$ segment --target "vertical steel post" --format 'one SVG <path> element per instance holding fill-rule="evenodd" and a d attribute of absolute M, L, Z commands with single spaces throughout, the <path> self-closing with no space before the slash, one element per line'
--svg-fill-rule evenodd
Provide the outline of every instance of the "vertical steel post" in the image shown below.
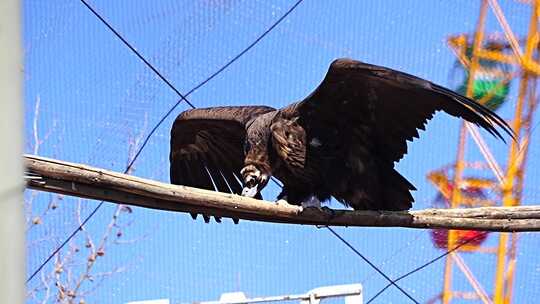
<path fill-rule="evenodd" d="M 22 198 L 23 185 L 22 172 L 22 131 L 23 127 L 22 118 L 22 59 L 20 31 L 20 5 L 18 0 L 1 0 L 0 5 L 0 125 L 0 137 L 2 141 L 0 152 L 0 248 L 0 303 L 24 303 L 25 299 L 24 285 L 25 271 L 25 255 L 24 218 Z"/>
<path fill-rule="evenodd" d="M 504 185 L 502 189 L 503 199 L 503 206 L 514 206 L 520 203 L 516 199 L 515 193 L 516 179 L 519 183 L 519 176 L 522 166 L 519 155 L 520 146 L 522 142 L 521 138 L 523 126 L 523 110 L 527 93 L 531 75 L 527 68 L 527 64 L 532 60 L 532 55 L 536 42 L 538 18 L 538 1 L 535 1 L 531 16 L 526 44 L 524 57 L 522 61 L 522 65 L 523 74 L 520 81 L 518 95 L 512 127 L 516 135 L 516 140 L 511 143 L 507 166 L 507 171 Z M 505 295 L 506 261 L 508 257 L 508 233 L 500 233 L 497 255 L 497 261 L 494 291 L 494 304 L 503 304 L 506 297 L 506 303 L 511 300 Z M 517 242 L 513 236 L 514 241 L 511 243 L 514 248 Z M 509 265 L 514 263 L 509 260 Z"/>
<path fill-rule="evenodd" d="M 479 59 L 477 55 L 482 45 L 485 21 L 488 5 L 487 0 L 482 0 L 480 8 L 480 12 L 473 44 L 470 66 L 469 65 L 468 75 L 466 96 L 472 98 L 473 94 L 474 80 L 475 74 L 479 66 Z M 454 172 L 453 189 L 450 202 L 451 202 L 451 208 L 456 208 L 461 200 L 460 186 L 462 178 L 462 174 L 464 169 L 464 158 L 466 139 L 466 129 L 463 122 L 460 129 L 458 148 Z M 451 284 L 452 272 L 452 253 L 446 257 L 443 291 L 442 298 L 442 304 L 448 304 L 452 298 Z M 448 250 L 456 246 L 456 232 L 453 230 L 449 230 L 447 245 Z"/>

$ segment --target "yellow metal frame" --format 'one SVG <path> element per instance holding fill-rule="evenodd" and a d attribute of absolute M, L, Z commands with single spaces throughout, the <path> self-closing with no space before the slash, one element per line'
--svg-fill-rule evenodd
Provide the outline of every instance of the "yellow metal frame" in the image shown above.
<path fill-rule="evenodd" d="M 480 70 L 479 60 L 484 59 L 514 65 L 518 71 L 511 74 L 505 74 L 502 85 L 519 76 L 519 88 L 514 117 L 510 123 L 517 138 L 510 143 L 506 171 L 500 184 L 488 179 L 478 179 L 464 178 L 463 173 L 466 166 L 465 157 L 468 129 L 464 123 L 460 129 L 456 161 L 453 167 L 452 185 L 457 185 L 449 192 L 447 186 L 450 182 L 447 174 L 440 170 L 431 173 L 428 177 L 445 197 L 449 198 L 451 208 L 472 204 L 476 202 L 464 202 L 459 187 L 468 184 L 476 187 L 497 189 L 501 193 L 502 206 L 515 206 L 521 203 L 525 166 L 531 130 L 530 124 L 536 105 L 536 79 L 540 74 L 539 49 L 540 33 L 538 27 L 540 12 L 540 0 L 529 1 L 532 10 L 527 37 L 522 43 L 525 48 L 524 52 L 506 20 L 497 0 L 481 0 L 479 17 L 472 43 L 472 55 L 468 58 L 466 51 L 471 46 L 467 35 L 463 34 L 449 37 L 448 44 L 460 62 L 468 71 L 467 96 L 472 97 L 474 74 Z M 444 268 L 443 290 L 434 300 L 440 299 L 442 303 L 447 304 L 454 298 L 479 300 L 484 303 L 506 304 L 511 303 L 516 265 L 516 256 L 518 236 L 514 233 L 500 233 L 498 247 L 487 250 L 478 246 L 465 246 L 458 251 L 492 252 L 496 254 L 495 277 L 494 289 L 491 294 L 486 293 L 478 281 L 456 251 L 447 256 Z M 484 38 L 485 19 L 490 8 L 501 25 L 505 38 L 503 43 L 500 39 Z M 452 290 L 453 267 L 461 270 L 475 292 L 465 292 Z M 449 230 L 446 248 L 455 248 L 457 239 L 456 231 Z M 500 49 L 488 49 L 484 47 L 485 42 L 502 45 Z M 484 103 L 492 96 L 488 95 L 478 102 Z M 513 53 L 508 53 L 509 48 Z"/>

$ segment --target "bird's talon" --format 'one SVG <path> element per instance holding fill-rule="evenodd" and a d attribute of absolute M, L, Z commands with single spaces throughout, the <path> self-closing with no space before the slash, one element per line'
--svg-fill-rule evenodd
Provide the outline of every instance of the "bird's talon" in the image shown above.
<path fill-rule="evenodd" d="M 275 202 L 277 204 L 275 205 L 282 206 L 291 205 L 284 199 L 280 199 Z"/>
<path fill-rule="evenodd" d="M 320 210 L 328 215 L 329 215 L 330 219 L 334 218 L 336 215 L 336 214 L 335 210 L 326 206 L 322 206 L 324 207 L 320 207 Z"/>

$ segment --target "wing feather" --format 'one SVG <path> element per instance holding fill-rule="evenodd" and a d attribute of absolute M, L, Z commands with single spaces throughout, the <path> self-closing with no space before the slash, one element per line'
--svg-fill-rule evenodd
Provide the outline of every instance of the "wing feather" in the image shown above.
<path fill-rule="evenodd" d="M 247 106 L 243 107 L 220 107 L 190 110 L 181 113 L 176 119 L 171 130 L 170 173 L 171 183 L 224 192 L 240 193 L 242 188 L 235 176 L 242 169 L 244 157 L 243 146 L 246 134 L 245 128 L 247 123 L 257 116 L 274 110 L 273 108 L 261 106 Z"/>
<path fill-rule="evenodd" d="M 394 163 L 402 158 L 407 152 L 407 141 L 418 137 L 418 129 L 424 129 L 427 122 L 438 111 L 443 111 L 453 116 L 460 117 L 483 128 L 496 137 L 503 139 L 499 129 L 513 137 L 513 132 L 506 122 L 496 114 L 473 100 L 440 86 L 412 75 L 386 68 L 349 59 L 338 59 L 332 63 L 327 74 L 317 89 L 302 101 L 291 105 L 281 110 L 282 116 L 287 119 L 298 119 L 299 124 L 306 130 L 307 142 L 314 138 L 322 139 L 323 145 L 320 149 L 308 150 L 307 159 L 314 158 L 309 153 L 328 153 L 317 158 L 331 160 L 332 164 L 314 163 L 317 171 L 324 171 L 323 183 L 340 190 L 332 190 L 332 195 L 357 209 L 373 208 L 376 204 L 380 209 L 402 210 L 411 207 L 412 197 L 408 192 L 415 188 L 394 169 Z M 324 149 L 325 145 L 337 148 Z M 346 189 L 339 185 L 347 185 Z"/>
<path fill-rule="evenodd" d="M 384 149 L 388 161 L 398 161 L 406 152 L 406 141 L 418 137 L 418 129 L 424 129 L 427 122 L 438 111 L 443 111 L 453 116 L 460 117 L 483 128 L 493 135 L 504 140 L 499 128 L 512 137 L 514 136 L 510 127 L 501 117 L 477 102 L 448 89 L 412 75 L 387 68 L 349 59 L 337 59 L 332 63 L 326 76 L 320 86 L 309 96 L 303 101 L 284 111 L 298 111 L 300 115 L 312 117 L 321 122 L 325 120 L 331 124 L 336 124 L 335 120 L 353 115 L 365 123 L 373 125 L 376 138 L 379 149 Z M 373 117 L 366 117 L 367 112 L 373 114 Z M 345 116 L 336 114 L 347 113 Z"/>

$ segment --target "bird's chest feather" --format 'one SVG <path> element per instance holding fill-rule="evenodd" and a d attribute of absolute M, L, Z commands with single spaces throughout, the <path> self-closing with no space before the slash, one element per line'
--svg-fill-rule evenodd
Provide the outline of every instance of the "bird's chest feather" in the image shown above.
<path fill-rule="evenodd" d="M 276 122 L 271 126 L 272 136 L 272 148 L 275 153 L 275 158 L 273 162 L 274 175 L 284 182 L 299 183 L 310 183 L 315 180 L 319 180 L 324 172 L 320 171 L 323 159 L 323 151 L 327 148 L 324 143 L 325 139 L 313 136 L 301 125 L 295 120 L 289 120 L 283 119 Z"/>

